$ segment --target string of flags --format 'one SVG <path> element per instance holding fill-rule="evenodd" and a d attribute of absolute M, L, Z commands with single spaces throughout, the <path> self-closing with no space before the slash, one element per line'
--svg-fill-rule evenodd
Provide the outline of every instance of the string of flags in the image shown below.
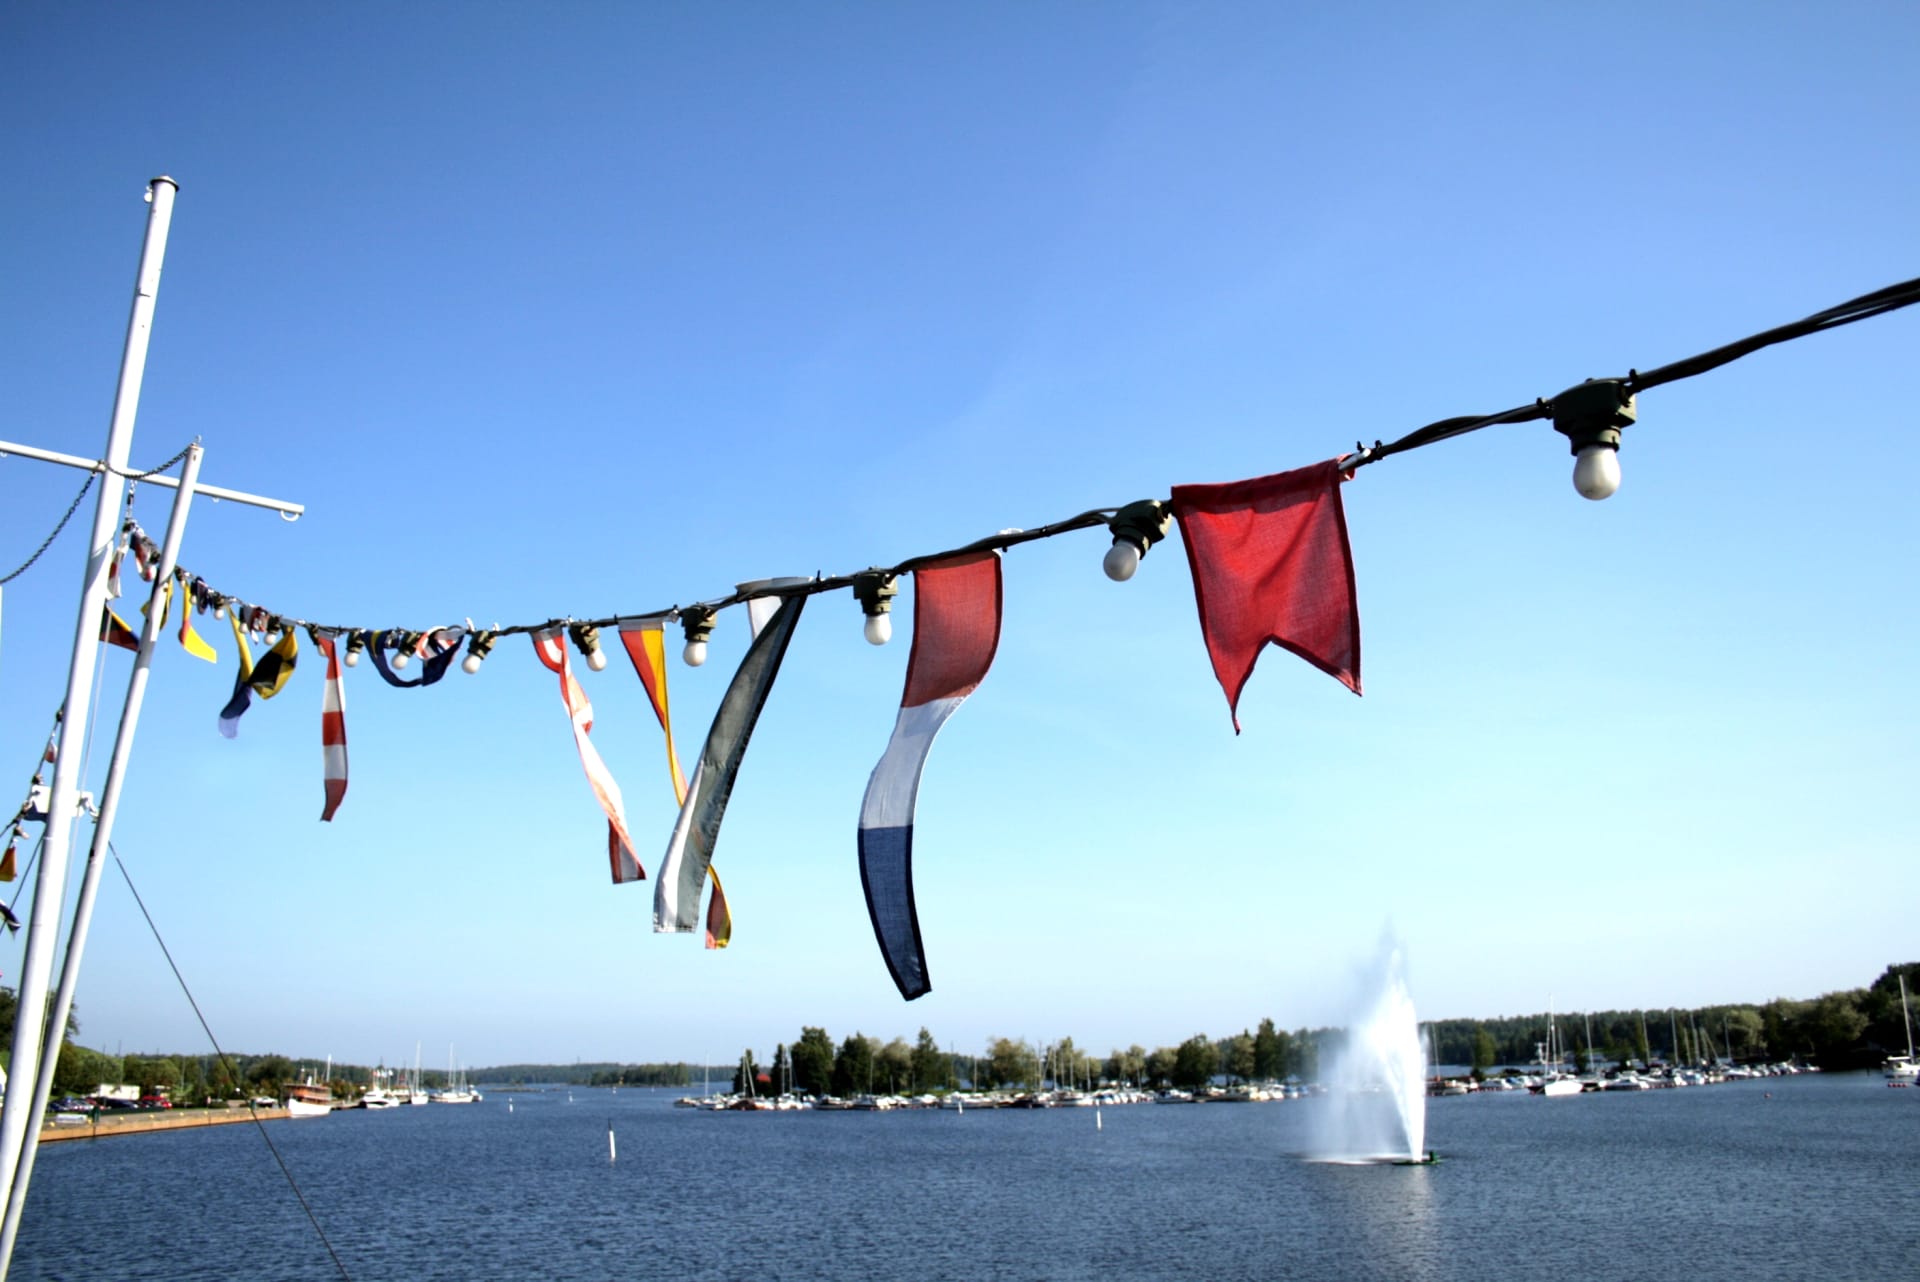
<path fill-rule="evenodd" d="M 527 634 L 539 663 L 554 675 L 588 790 L 605 818 L 610 878 L 616 886 L 648 878 L 618 784 L 593 742 L 594 710 L 577 673 L 578 661 L 596 673 L 609 665 L 601 629 L 614 629 L 657 716 L 678 814 L 654 879 L 653 930 L 667 934 L 703 933 L 707 948 L 725 948 L 732 938 L 733 918 L 713 860 L 723 819 L 759 716 L 766 705 L 809 597 L 849 588 L 866 615 L 868 640 L 885 643 L 900 578 L 913 584 L 913 641 L 900 711 L 860 809 L 857 846 L 862 885 L 877 944 L 897 988 L 909 1001 L 931 990 L 912 879 L 914 813 L 925 765 L 938 730 L 987 676 L 1001 631 L 1004 553 L 1022 542 L 1105 525 L 1113 540 L 1106 570 L 1114 578 L 1129 578 L 1149 549 L 1178 524 L 1189 554 L 1204 640 L 1233 715 L 1259 654 L 1271 643 L 1298 654 L 1359 693 L 1358 609 L 1340 486 L 1352 476 L 1339 460 L 1230 485 L 1177 487 L 1172 498 L 1099 509 L 1039 529 L 1003 531 L 973 545 L 847 576 L 758 580 L 719 600 L 643 614 L 479 629 L 468 623 L 419 629 L 339 627 L 297 619 L 216 589 L 181 566 L 160 582 L 158 547 L 132 519 L 126 522 L 111 573 L 130 557 L 165 627 L 174 597 L 181 598 L 180 645 L 206 662 L 218 656 L 191 626 L 194 615 L 225 617 L 234 638 L 236 669 L 230 696 L 216 719 L 220 734 L 234 739 L 253 704 L 280 696 L 298 667 L 303 630 L 324 662 L 321 717 L 323 821 L 333 820 L 349 790 L 344 672 L 365 658 L 386 685 L 419 690 L 440 682 L 465 649 L 464 670 L 476 673 L 503 635 Z M 718 611 L 744 604 L 752 638 L 713 718 L 689 778 L 674 747 L 664 633 L 669 622 L 682 627 L 688 664 L 702 665 Z M 101 640 L 138 650 L 139 634 L 107 605 Z"/>
<path fill-rule="evenodd" d="M 465 648 L 464 671 L 476 673 L 503 635 L 528 634 L 540 663 L 554 673 L 588 787 L 608 822 L 607 856 L 615 885 L 646 879 L 628 824 L 621 792 L 592 742 L 593 709 L 572 667 L 568 641 L 594 673 L 608 666 L 600 630 L 615 628 L 660 723 L 678 815 L 654 882 L 654 931 L 704 934 L 709 948 L 726 947 L 734 924 L 713 861 L 719 830 L 757 719 L 766 705 L 808 598 L 848 588 L 863 609 L 866 639 L 881 645 L 891 636 L 891 608 L 902 576 L 914 584 L 914 637 L 897 721 L 863 797 L 857 832 L 862 885 L 876 941 L 896 986 L 909 1001 L 931 990 L 911 878 L 915 808 L 926 761 L 939 730 L 988 674 L 1001 632 L 1003 554 L 1023 543 L 1104 525 L 1113 539 L 1103 567 L 1115 581 L 1130 579 L 1148 553 L 1177 523 L 1187 553 L 1203 642 L 1238 734 L 1240 697 L 1268 645 L 1287 650 L 1361 694 L 1361 657 L 1356 581 L 1340 490 L 1362 465 L 1485 427 L 1550 418 L 1576 455 L 1575 486 L 1586 498 L 1606 498 L 1618 487 L 1620 430 L 1635 421 L 1637 391 L 1705 372 L 1763 348 L 1920 302 L 1920 279 L 1887 287 L 1801 320 L 1644 373 L 1587 381 L 1558 395 L 1495 414 L 1441 420 L 1401 437 L 1296 470 L 1232 483 L 1176 486 L 1169 497 L 1087 512 L 1037 529 L 1003 531 L 970 545 L 847 576 L 746 582 L 728 597 L 648 613 L 478 629 L 470 622 L 414 630 L 330 626 L 283 615 L 221 592 L 179 566 L 159 583 L 160 548 L 129 519 L 109 568 L 110 598 L 119 596 L 120 560 L 130 554 L 164 626 L 175 595 L 181 598 L 180 644 L 190 655 L 214 663 L 217 654 L 193 629 L 192 617 L 210 612 L 231 622 L 238 664 L 233 689 L 218 718 L 219 733 L 233 739 L 254 699 L 270 700 L 284 691 L 298 664 L 298 632 L 305 630 L 327 666 L 322 694 L 323 822 L 334 819 L 349 785 L 343 672 L 367 655 L 381 680 L 399 690 L 438 684 Z M 718 611 L 743 603 L 753 638 L 718 707 L 690 779 L 683 774 L 674 745 L 665 664 L 664 626 L 680 625 L 687 664 L 702 665 Z M 100 623 L 101 642 L 137 650 L 140 639 L 108 604 Z M 249 641 L 269 647 L 255 664 Z M 699 900 L 711 888 L 703 923 Z M 14 861 L 9 845 L 0 880 Z"/>

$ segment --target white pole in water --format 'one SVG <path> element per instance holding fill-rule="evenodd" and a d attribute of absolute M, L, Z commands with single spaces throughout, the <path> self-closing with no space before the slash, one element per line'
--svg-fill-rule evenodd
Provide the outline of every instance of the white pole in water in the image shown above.
<path fill-rule="evenodd" d="M 37 1084 L 52 960 L 65 894 L 84 740 L 99 645 L 99 628 L 107 597 L 107 573 L 116 535 L 129 455 L 155 304 L 177 185 L 169 177 L 151 179 L 146 196 L 150 205 L 107 442 L 99 496 L 88 551 L 46 823 L 42 859 L 18 989 L 16 1024 L 12 1040 L 10 1085 L 0 1110 L 0 1193 L 11 1203 L 26 1130 L 40 1121 L 29 1109 Z M 0 1279 L 8 1262 L 0 1259 Z"/>
<path fill-rule="evenodd" d="M 608 1132 L 609 1160 L 610 1164 L 616 1161 L 617 1154 L 615 1134 L 612 1122 L 609 1120 Z"/>
<path fill-rule="evenodd" d="M 1102 1121 L 1100 1108 L 1097 1105 L 1095 1114 L 1096 1120 L 1096 1131 L 1102 1130 Z"/>
<path fill-rule="evenodd" d="M 88 937 L 98 886 L 110 844 L 126 770 L 148 681 L 153 651 L 160 631 L 163 603 L 178 555 L 204 452 L 198 444 L 189 447 L 155 570 L 154 585 L 115 740 L 57 992 L 49 1014 L 31 1115 L 35 1119 L 44 1115 Z M 10 1264 L 39 1142 L 40 1127 L 31 1124 L 25 1131 L 17 1176 L 0 1225 L 0 1274 Z M 192 611 L 192 603 L 184 591 L 176 591 L 182 612 Z"/>

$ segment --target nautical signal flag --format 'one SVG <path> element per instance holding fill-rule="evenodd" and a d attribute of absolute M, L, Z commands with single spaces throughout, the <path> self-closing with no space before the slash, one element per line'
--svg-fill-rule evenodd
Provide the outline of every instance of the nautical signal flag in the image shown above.
<path fill-rule="evenodd" d="M 189 654 L 209 662 L 217 662 L 217 655 L 210 645 L 199 635 L 192 625 L 193 611 L 191 599 L 183 598 L 182 609 L 178 638 L 181 645 Z M 173 584 L 170 580 L 166 589 L 169 603 L 173 592 Z M 165 611 L 163 606 L 162 620 L 164 627 Z"/>
<path fill-rule="evenodd" d="M 344 798 L 348 783 L 348 762 L 346 733 L 344 719 L 344 690 L 335 637 L 315 630 L 309 635 L 324 658 L 326 667 L 323 685 L 322 728 L 324 805 L 321 820 L 330 823 Z"/>
<path fill-rule="evenodd" d="M 239 719 L 249 710 L 252 695 L 257 693 L 263 700 L 278 694 L 285 686 L 296 666 L 298 648 L 296 632 L 291 625 L 285 625 L 280 640 L 256 665 L 253 661 L 241 610 L 233 610 L 229 616 L 236 642 L 239 668 L 231 697 L 220 713 L 218 724 L 219 732 L 226 738 L 237 738 Z"/>
<path fill-rule="evenodd" d="M 1343 476 L 1337 459 L 1298 470 L 1230 484 L 1174 486 L 1171 503 L 1187 548 L 1202 631 L 1215 673 L 1227 696 L 1236 732 L 1240 730 L 1236 706 L 1261 652 L 1268 643 L 1278 644 L 1361 694 L 1359 626 L 1354 571 L 1340 492 Z"/>
<path fill-rule="evenodd" d="M 914 820 L 920 776 L 933 742 L 942 726 L 984 679 L 997 650 L 1002 614 L 1001 557 L 994 552 L 961 556 L 914 571 L 914 633 L 902 703 L 890 741 L 872 775 L 862 805 L 858 829 L 859 863 L 871 923 L 886 964 L 903 998 L 911 1001 L 931 990 L 917 916 L 912 877 Z"/>
<path fill-rule="evenodd" d="M 619 619 L 619 637 L 641 681 L 664 734 L 667 757 L 676 804 L 684 803 L 687 788 L 674 744 L 669 709 L 664 634 L 664 615 Z"/>
<path fill-rule="evenodd" d="M 608 821 L 608 852 L 614 885 L 643 879 L 645 875 L 627 829 L 622 794 L 589 737 L 593 722 L 593 710 L 581 686 L 571 672 L 563 630 L 556 627 L 530 635 L 540 662 L 558 675 L 560 689 L 571 723 L 577 749 L 588 782 Z"/>
<path fill-rule="evenodd" d="M 412 678 L 401 678 L 394 670 L 386 652 L 385 639 L 391 634 L 384 630 L 367 634 L 367 652 L 376 671 L 389 686 L 405 689 L 431 686 L 443 678 L 459 654 L 459 641 L 464 629 L 431 629 L 419 635 L 411 650 L 421 661 L 419 674 Z"/>
<path fill-rule="evenodd" d="M 138 635 L 108 606 L 103 606 L 103 615 L 99 638 L 102 642 L 135 652 L 139 650 L 140 643 Z"/>
<path fill-rule="evenodd" d="M 709 877 L 717 834 L 755 725 L 769 695 L 807 597 L 798 595 L 752 598 L 747 608 L 757 631 L 717 710 L 656 879 L 653 929 L 658 933 L 692 933 L 696 927 L 700 890 Z"/>
<path fill-rule="evenodd" d="M 688 790 L 674 743 L 669 706 L 664 631 L 665 615 L 622 618 L 618 623 L 620 639 L 646 692 L 663 732 L 671 779 L 676 805 L 684 805 Z M 731 913 L 717 872 L 709 862 L 708 875 L 712 886 L 705 923 L 705 946 L 710 949 L 726 948 L 730 941 L 732 928 Z"/>

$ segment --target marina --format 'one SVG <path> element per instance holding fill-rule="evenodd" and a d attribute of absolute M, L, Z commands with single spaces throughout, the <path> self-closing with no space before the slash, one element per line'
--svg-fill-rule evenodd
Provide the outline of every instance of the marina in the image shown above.
<path fill-rule="evenodd" d="M 1597 1251 L 1620 1276 L 1650 1276 L 1686 1253 L 1689 1276 L 1711 1282 L 1870 1276 L 1849 1268 L 1871 1242 L 1877 1275 L 1906 1275 L 1920 1259 L 1920 1226 L 1899 1212 L 1920 1120 L 1920 1092 L 1884 1090 L 1877 1074 L 1851 1072 L 1729 1082 L 1715 1089 L 1584 1095 L 1547 1105 L 1522 1092 L 1428 1101 L 1428 1140 L 1444 1162 L 1407 1169 L 1310 1161 L 1329 1097 L 1312 1095 L 1266 1108 L 1202 1107 L 1095 1110 L 945 1110 L 791 1112 L 784 1122 L 735 1123 L 674 1107 L 676 1091 L 577 1089 L 516 1092 L 515 1107 L 341 1111 L 328 1122 L 274 1128 L 275 1141 L 352 1277 L 441 1279 L 520 1276 L 557 1279 L 914 1276 L 941 1282 L 997 1277 L 1068 1279 L 1422 1279 L 1426 1282 L 1506 1282 L 1592 1266 Z M 16 1277 L 231 1278 L 269 1274 L 296 1282 L 339 1276 L 251 1127 L 178 1131 L 163 1141 L 49 1146 L 15 1260 Z M 141 1212 L 95 1232 L 100 1208 L 118 1205 L 139 1188 Z M 1567 1169 L 1580 1171 L 1581 1196 L 1564 1191 Z"/>

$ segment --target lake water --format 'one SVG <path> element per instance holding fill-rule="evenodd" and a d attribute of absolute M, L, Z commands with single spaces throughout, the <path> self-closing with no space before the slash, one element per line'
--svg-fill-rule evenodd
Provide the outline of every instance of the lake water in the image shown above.
<path fill-rule="evenodd" d="M 491 1095 L 482 1105 L 351 1112 L 267 1126 L 350 1275 L 357 1279 L 1084 1279 L 1533 1281 L 1569 1277 L 1710 1280 L 1920 1279 L 1920 1095 L 1858 1074 L 1771 1079 L 1688 1089 L 1541 1099 L 1523 1093 L 1429 1100 L 1429 1144 L 1444 1160 L 1431 1168 L 1345 1167 L 1303 1161 L 1320 1101 L 1128 1107 L 1094 1110 L 715 1114 L 671 1108 L 672 1092 L 626 1089 Z M 340 1277 L 254 1127 L 232 1126 L 43 1147 L 13 1266 L 17 1279 L 327 1279 Z M 608 1163 L 608 1122 L 617 1133 L 618 1162 Z"/>

